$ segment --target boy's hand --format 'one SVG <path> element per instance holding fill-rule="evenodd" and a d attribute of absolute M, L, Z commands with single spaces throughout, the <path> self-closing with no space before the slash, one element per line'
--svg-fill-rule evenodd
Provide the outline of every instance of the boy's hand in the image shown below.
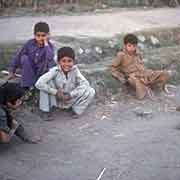
<path fill-rule="evenodd" d="M 44 45 L 47 46 L 48 46 L 49 35 L 46 35 L 44 38 Z"/>
<path fill-rule="evenodd" d="M 63 92 L 61 89 L 58 89 L 58 93 L 57 91 L 56 96 L 59 98 L 57 99 L 63 100 L 64 93 Z"/>
<path fill-rule="evenodd" d="M 6 133 L 0 130 L 0 142 L 4 143 L 8 143 L 10 140 L 10 136 Z"/>
<path fill-rule="evenodd" d="M 65 93 L 60 89 L 59 89 L 56 95 L 58 98 L 59 99 L 63 101 L 68 101 L 72 98 L 71 97 L 69 93 Z"/>
<path fill-rule="evenodd" d="M 16 78 L 15 73 L 11 73 L 11 71 L 8 76 L 6 78 L 7 81 L 15 78 L 15 76 Z"/>
<path fill-rule="evenodd" d="M 64 102 L 65 101 L 67 101 L 71 100 L 71 97 L 69 93 L 65 93 L 63 97 Z"/>

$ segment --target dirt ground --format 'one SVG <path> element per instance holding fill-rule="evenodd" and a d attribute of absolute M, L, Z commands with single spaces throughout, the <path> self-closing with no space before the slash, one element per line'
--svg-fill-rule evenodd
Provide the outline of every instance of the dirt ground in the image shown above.
<path fill-rule="evenodd" d="M 54 121 L 50 122 L 46 122 L 37 116 L 37 112 L 30 108 L 23 109 L 18 116 L 30 133 L 41 138 L 41 143 L 33 145 L 25 144 L 14 138 L 10 145 L 0 145 L 0 174 L 1 180 L 60 180 L 92 180 L 97 179 L 103 169 L 105 170 L 101 180 L 117 180 L 121 179 L 125 180 L 136 179 L 148 180 L 153 179 L 157 180 L 161 179 L 174 180 L 179 180 L 180 176 L 180 150 L 179 152 L 180 145 L 179 141 L 180 135 L 179 127 L 180 123 L 179 117 L 180 113 L 175 111 L 176 104 L 178 104 L 180 97 L 179 93 L 180 87 L 175 88 L 176 97 L 167 96 L 163 93 L 157 94 L 154 101 L 147 99 L 140 102 L 136 100 L 131 96 L 123 92 L 122 93 L 123 98 L 119 102 L 116 98 L 110 102 L 94 104 L 89 108 L 83 116 L 78 119 L 72 119 L 70 115 L 66 112 L 55 111 L 54 116 Z"/>

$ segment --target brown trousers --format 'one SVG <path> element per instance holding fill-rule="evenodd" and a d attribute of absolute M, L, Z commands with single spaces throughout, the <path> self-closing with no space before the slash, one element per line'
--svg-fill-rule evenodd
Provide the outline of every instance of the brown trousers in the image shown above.
<path fill-rule="evenodd" d="M 164 90 L 165 85 L 169 79 L 170 77 L 169 73 L 166 71 L 161 71 L 157 70 L 157 71 L 150 70 L 146 70 L 141 74 L 140 72 L 139 74 L 133 73 L 129 74 L 128 79 L 128 83 L 135 89 L 136 93 L 136 97 L 139 99 L 143 99 L 148 93 L 149 88 L 151 89 L 158 88 L 162 90 Z"/>

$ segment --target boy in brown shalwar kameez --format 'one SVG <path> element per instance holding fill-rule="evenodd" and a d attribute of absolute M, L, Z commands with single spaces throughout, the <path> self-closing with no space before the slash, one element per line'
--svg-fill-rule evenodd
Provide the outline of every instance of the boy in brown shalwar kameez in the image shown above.
<path fill-rule="evenodd" d="M 161 89 L 161 90 L 165 90 L 165 85 L 168 80 L 170 77 L 169 73 L 166 71 L 156 70 L 146 69 L 143 62 L 141 54 L 138 52 L 137 47 L 138 41 L 137 37 L 133 34 L 127 34 L 124 38 L 124 48 L 123 50 L 118 52 L 116 57 L 113 62 L 111 66 L 111 72 L 114 77 L 121 81 L 126 81 L 134 88 L 136 92 L 136 96 L 138 99 L 142 99 L 151 92 L 151 89 L 157 87 Z"/>

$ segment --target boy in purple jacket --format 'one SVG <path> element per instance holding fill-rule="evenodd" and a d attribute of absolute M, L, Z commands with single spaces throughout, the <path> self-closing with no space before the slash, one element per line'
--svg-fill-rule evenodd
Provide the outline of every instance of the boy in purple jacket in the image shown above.
<path fill-rule="evenodd" d="M 29 89 L 34 86 L 35 83 L 40 76 L 46 72 L 54 65 L 55 65 L 54 58 L 54 50 L 53 46 L 49 41 L 49 25 L 44 22 L 40 22 L 34 25 L 34 38 L 28 41 L 16 55 L 12 60 L 12 61 L 9 68 L 9 74 L 7 78 L 7 80 L 9 80 L 15 77 L 15 73 L 17 68 L 21 68 L 21 86 L 25 89 Z"/>

